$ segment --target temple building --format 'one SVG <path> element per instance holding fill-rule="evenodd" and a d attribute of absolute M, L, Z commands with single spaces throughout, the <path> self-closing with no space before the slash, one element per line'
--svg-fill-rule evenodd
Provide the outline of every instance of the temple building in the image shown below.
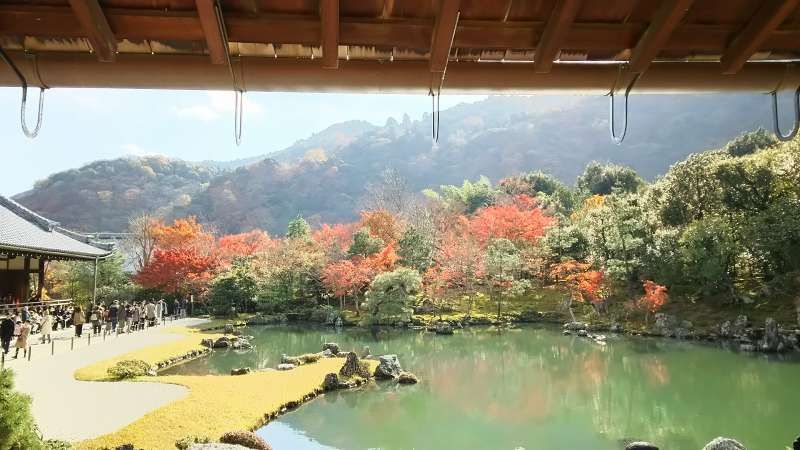
<path fill-rule="evenodd" d="M 0 196 L 0 305 L 19 305 L 39 302 L 42 298 L 42 292 L 48 261 L 61 260 L 92 261 L 96 263 L 112 254 L 114 246 L 93 241 L 90 236 L 79 234 L 60 227 L 59 223 L 45 218 L 6 197 Z"/>

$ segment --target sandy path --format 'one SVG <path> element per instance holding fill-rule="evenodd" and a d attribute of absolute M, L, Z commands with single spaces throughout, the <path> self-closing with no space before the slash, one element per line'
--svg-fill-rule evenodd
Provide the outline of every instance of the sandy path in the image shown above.
<path fill-rule="evenodd" d="M 166 333 L 162 329 L 155 328 L 104 340 L 94 338 L 90 346 L 75 344 L 74 351 L 69 351 L 69 341 L 57 343 L 55 355 L 50 357 L 50 345 L 35 345 L 31 362 L 20 359 L 6 362 L 6 366 L 14 370 L 17 389 L 33 396 L 32 412 L 44 437 L 74 441 L 92 438 L 115 431 L 156 408 L 187 395 L 188 389 L 182 386 L 157 383 L 133 382 L 87 382 L 74 380 L 73 374 L 79 368 L 135 350 L 184 338 L 182 335 Z M 188 326 L 203 322 L 198 319 L 181 319 L 169 325 Z"/>

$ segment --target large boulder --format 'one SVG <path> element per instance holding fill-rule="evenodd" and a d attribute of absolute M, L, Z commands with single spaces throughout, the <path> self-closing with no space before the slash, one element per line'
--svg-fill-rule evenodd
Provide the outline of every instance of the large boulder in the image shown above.
<path fill-rule="evenodd" d="M 283 363 L 277 365 L 277 370 L 282 371 L 292 370 L 296 368 L 296 365 L 292 364 Z"/>
<path fill-rule="evenodd" d="M 733 439 L 721 437 L 717 437 L 706 445 L 702 450 L 746 450 L 745 446 Z"/>
<path fill-rule="evenodd" d="M 396 355 L 390 354 L 388 355 L 383 355 L 379 357 L 379 363 L 374 372 L 374 377 L 377 379 L 393 379 L 399 377 L 402 371 L 402 368 Z"/>
<path fill-rule="evenodd" d="M 348 352 L 345 362 L 338 374 L 344 378 L 349 378 L 354 376 L 358 376 L 362 378 L 370 378 L 369 366 L 366 362 L 360 361 L 355 352 Z"/>
<path fill-rule="evenodd" d="M 730 329 L 731 337 L 738 337 L 744 335 L 748 327 L 749 321 L 747 315 L 739 315 L 736 319 L 732 324 Z"/>
<path fill-rule="evenodd" d="M 401 372 L 399 376 L 398 377 L 398 383 L 407 385 L 410 384 L 417 384 L 419 381 L 418 377 L 412 373 L 408 372 Z"/>
<path fill-rule="evenodd" d="M 675 328 L 677 328 L 679 323 L 677 319 L 673 316 L 663 313 L 655 313 L 655 326 L 656 332 L 664 336 L 673 336 Z"/>
<path fill-rule="evenodd" d="M 322 348 L 323 352 L 328 349 L 331 353 L 331 354 L 336 355 L 340 352 L 340 348 L 338 343 L 328 342 L 330 343 L 324 343 Z"/>
<path fill-rule="evenodd" d="M 235 330 L 234 325 L 233 323 L 226 323 L 224 326 L 224 334 L 233 334 Z"/>
<path fill-rule="evenodd" d="M 239 375 L 245 375 L 250 373 L 251 369 L 248 367 L 244 367 L 240 368 L 237 368 L 231 369 L 230 374 L 234 376 Z"/>
<path fill-rule="evenodd" d="M 223 336 L 219 338 L 214 342 L 212 347 L 215 348 L 219 349 L 224 348 L 228 348 L 231 346 L 231 342 L 229 338 Z"/>
<path fill-rule="evenodd" d="M 632 442 L 625 446 L 625 450 L 660 450 L 657 446 L 648 442 L 640 441 Z"/>
<path fill-rule="evenodd" d="M 326 391 L 330 391 L 335 390 L 339 388 L 339 381 L 337 373 L 328 373 L 325 377 L 323 383 L 323 389 Z"/>
<path fill-rule="evenodd" d="M 223 434 L 220 438 L 220 442 L 228 444 L 240 445 L 250 449 L 261 450 L 272 450 L 271 446 L 262 438 L 254 433 L 249 431 L 233 431 Z"/>
<path fill-rule="evenodd" d="M 767 318 L 765 324 L 765 329 L 763 338 L 759 349 L 765 352 L 780 352 L 786 349 L 782 337 L 779 332 L 778 323 L 772 318 Z"/>
<path fill-rule="evenodd" d="M 214 344 L 214 341 L 211 339 L 202 339 L 201 342 L 201 346 L 209 348 L 212 348 Z"/>

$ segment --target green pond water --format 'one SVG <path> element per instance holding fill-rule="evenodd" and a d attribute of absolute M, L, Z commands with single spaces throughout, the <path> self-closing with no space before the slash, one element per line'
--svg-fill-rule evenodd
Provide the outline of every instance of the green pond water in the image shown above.
<path fill-rule="evenodd" d="M 501 333 L 490 329 L 459 330 L 455 336 L 437 336 L 430 333 L 395 330 L 370 331 L 280 327 L 253 327 L 244 332 L 254 336 L 255 349 L 249 352 L 215 351 L 212 356 L 172 369 L 172 373 L 228 373 L 232 367 L 268 368 L 278 365 L 281 353 L 294 354 L 319 351 L 323 342 L 338 342 L 343 349 L 360 351 L 368 345 L 373 354 L 397 353 L 404 368 L 417 374 L 423 382 L 414 386 L 400 386 L 385 381 L 358 390 L 325 394 L 258 430 L 277 450 L 386 449 L 448 450 L 455 449 L 619 450 L 627 440 L 649 440 L 664 450 L 699 450 L 716 435 L 735 437 L 752 450 L 785 450 L 800 432 L 800 365 L 797 360 L 779 360 L 728 351 L 714 346 L 666 340 L 609 336 L 607 347 L 581 338 L 564 336 L 555 328 L 526 327 Z"/>

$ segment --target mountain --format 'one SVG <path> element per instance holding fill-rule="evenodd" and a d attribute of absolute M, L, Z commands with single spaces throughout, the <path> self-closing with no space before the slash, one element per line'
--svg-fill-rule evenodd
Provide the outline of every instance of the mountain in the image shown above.
<path fill-rule="evenodd" d="M 16 200 L 48 218 L 59 221 L 62 225 L 76 230 L 89 232 L 102 231 L 120 232 L 126 229 L 131 215 L 147 211 L 162 216 L 171 216 L 173 208 L 190 204 L 192 196 L 206 189 L 208 184 L 219 172 L 215 169 L 161 156 L 146 156 L 97 161 L 79 168 L 57 173 L 37 182 L 33 189 L 14 196 Z"/>
<path fill-rule="evenodd" d="M 52 176 L 16 198 L 27 206 L 69 226 L 92 230 L 120 230 L 129 215 L 147 208 L 169 217 L 191 214 L 227 233 L 258 227 L 281 234 L 289 220 L 300 213 L 314 223 L 353 220 L 367 185 L 377 180 L 385 169 L 393 168 L 407 178 L 410 186 L 415 189 L 454 183 L 484 175 L 496 181 L 505 176 L 536 169 L 547 170 L 570 185 L 592 159 L 630 165 L 644 177 L 653 179 L 690 153 L 718 147 L 740 133 L 762 126 L 769 120 L 769 102 L 765 96 L 753 94 L 719 95 L 631 95 L 627 138 L 619 147 L 609 139 L 607 97 L 569 96 L 493 96 L 478 102 L 458 105 L 442 111 L 439 143 L 431 141 L 431 115 L 413 122 L 407 115 L 400 121 L 389 119 L 383 127 L 359 121 L 338 123 L 266 158 L 224 163 L 193 164 L 164 159 L 164 164 L 174 170 L 181 166 L 194 175 L 179 176 L 167 170 L 144 176 L 134 159 L 94 163 L 83 168 Z M 116 187 L 118 179 L 145 190 L 128 201 L 127 187 Z M 68 195 L 53 190 L 54 182 L 67 178 Z"/>

